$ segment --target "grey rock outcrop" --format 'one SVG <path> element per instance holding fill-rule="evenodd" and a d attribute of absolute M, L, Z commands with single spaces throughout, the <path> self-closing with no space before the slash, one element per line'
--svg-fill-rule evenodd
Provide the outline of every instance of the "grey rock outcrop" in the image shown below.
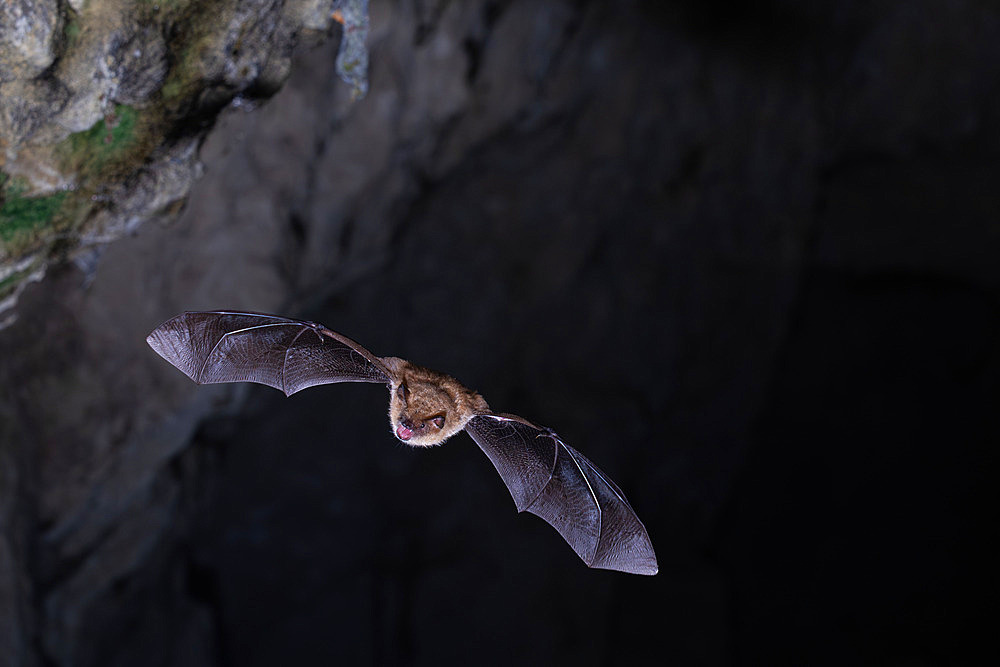
<path fill-rule="evenodd" d="M 198 173 L 196 149 L 217 114 L 231 102 L 265 98 L 276 91 L 287 76 L 292 48 L 302 35 L 320 40 L 332 24 L 335 11 L 346 29 L 340 74 L 362 93 L 367 70 L 362 46 L 367 32 L 366 0 L 271 0 L 151 3 L 137 0 L 97 0 L 72 4 L 51 0 L 18 0 L 3 5 L 0 26 L 0 325 L 13 321 L 17 297 L 27 283 L 39 277 L 51 262 L 73 258 L 86 267 L 94 248 L 133 230 L 143 219 L 176 213 Z"/>
<path fill-rule="evenodd" d="M 12 0 L 0 6 L 0 83 L 35 77 L 51 65 L 56 56 L 56 47 L 61 20 L 59 0 Z"/>

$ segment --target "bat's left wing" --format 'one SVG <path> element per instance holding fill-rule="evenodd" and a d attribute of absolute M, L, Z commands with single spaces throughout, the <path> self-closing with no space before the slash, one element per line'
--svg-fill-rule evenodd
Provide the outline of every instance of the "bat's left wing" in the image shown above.
<path fill-rule="evenodd" d="M 314 385 L 344 382 L 389 383 L 392 374 L 379 359 L 359 344 L 318 324 L 258 313 L 234 311 L 185 312 L 161 324 L 147 338 L 147 343 L 161 356 L 199 384 L 234 382 L 255 382 L 274 387 L 289 395 Z"/>
<path fill-rule="evenodd" d="M 464 428 L 490 459 L 510 491 L 519 512 L 527 510 L 551 524 L 589 567 L 652 575 L 658 571 L 656 557 L 645 528 L 615 483 L 580 453 L 567 445 L 550 429 L 542 428 L 514 415 L 482 414 L 471 419 Z"/>

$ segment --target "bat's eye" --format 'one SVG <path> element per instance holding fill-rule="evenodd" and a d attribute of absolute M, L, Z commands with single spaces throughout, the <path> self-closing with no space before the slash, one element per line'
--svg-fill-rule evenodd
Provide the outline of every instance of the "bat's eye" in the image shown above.
<path fill-rule="evenodd" d="M 402 400 L 406 399 L 409 392 L 405 384 L 401 383 L 398 387 L 396 391 L 397 396 Z"/>
<path fill-rule="evenodd" d="M 445 421 L 445 417 L 441 414 L 430 419 L 430 421 L 434 426 L 435 428 L 440 429 L 444 427 Z"/>

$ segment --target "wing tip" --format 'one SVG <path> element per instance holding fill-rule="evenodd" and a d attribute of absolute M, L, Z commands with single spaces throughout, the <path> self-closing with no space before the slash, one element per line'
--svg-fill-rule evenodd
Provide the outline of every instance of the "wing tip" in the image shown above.
<path fill-rule="evenodd" d="M 647 557 L 643 557 L 623 562 L 595 564 L 588 566 L 595 569 L 603 569 L 617 571 L 629 574 L 633 574 L 647 576 L 653 576 L 657 574 L 659 570 L 657 561 L 654 554 Z"/>
<path fill-rule="evenodd" d="M 184 362 L 184 356 L 178 353 L 176 346 L 171 344 L 168 326 L 176 317 L 163 323 L 148 334 L 145 340 L 151 349 L 163 359 L 179 370 L 191 380 L 197 384 L 203 384 L 197 372 Z"/>
<path fill-rule="evenodd" d="M 643 559 L 633 563 L 631 568 L 627 570 L 622 570 L 634 574 L 649 576 L 655 576 L 659 571 L 657 559 L 654 554 L 651 553 L 647 559 Z"/>
<path fill-rule="evenodd" d="M 619 548 L 609 551 L 605 551 L 601 556 L 596 555 L 589 567 L 619 571 L 627 573 L 649 576 L 656 575 L 659 570 L 657 558 L 644 526 L 640 534 L 634 536 L 632 542 L 620 544 Z"/>
<path fill-rule="evenodd" d="M 148 334 L 148 336 L 144 339 L 151 349 L 164 359 L 172 363 L 168 354 L 167 348 L 160 334 L 164 327 L 161 325 Z"/>
<path fill-rule="evenodd" d="M 628 573 L 633 574 L 645 576 L 654 576 L 658 574 L 658 566 L 654 565 L 649 568 L 639 568 L 632 570 L 627 571 Z"/>

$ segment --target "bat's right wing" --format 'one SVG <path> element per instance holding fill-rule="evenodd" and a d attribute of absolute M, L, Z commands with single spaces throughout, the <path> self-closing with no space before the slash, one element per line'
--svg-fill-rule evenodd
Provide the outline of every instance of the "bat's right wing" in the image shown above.
<path fill-rule="evenodd" d="M 513 415 L 483 414 L 472 418 L 464 428 L 490 459 L 510 491 L 519 512 L 526 510 L 541 517 L 555 528 L 589 567 L 650 575 L 658 573 L 658 564 L 646 530 L 618 487 L 607 476 L 576 450 L 568 446 L 551 430 L 539 427 Z"/>
<path fill-rule="evenodd" d="M 289 395 L 314 385 L 344 382 L 388 383 L 392 374 L 378 358 L 357 343 L 318 324 L 258 313 L 231 311 L 185 312 L 161 324 L 147 338 L 147 343 L 161 356 L 199 384 L 234 382 L 255 382 L 274 387 Z"/>

